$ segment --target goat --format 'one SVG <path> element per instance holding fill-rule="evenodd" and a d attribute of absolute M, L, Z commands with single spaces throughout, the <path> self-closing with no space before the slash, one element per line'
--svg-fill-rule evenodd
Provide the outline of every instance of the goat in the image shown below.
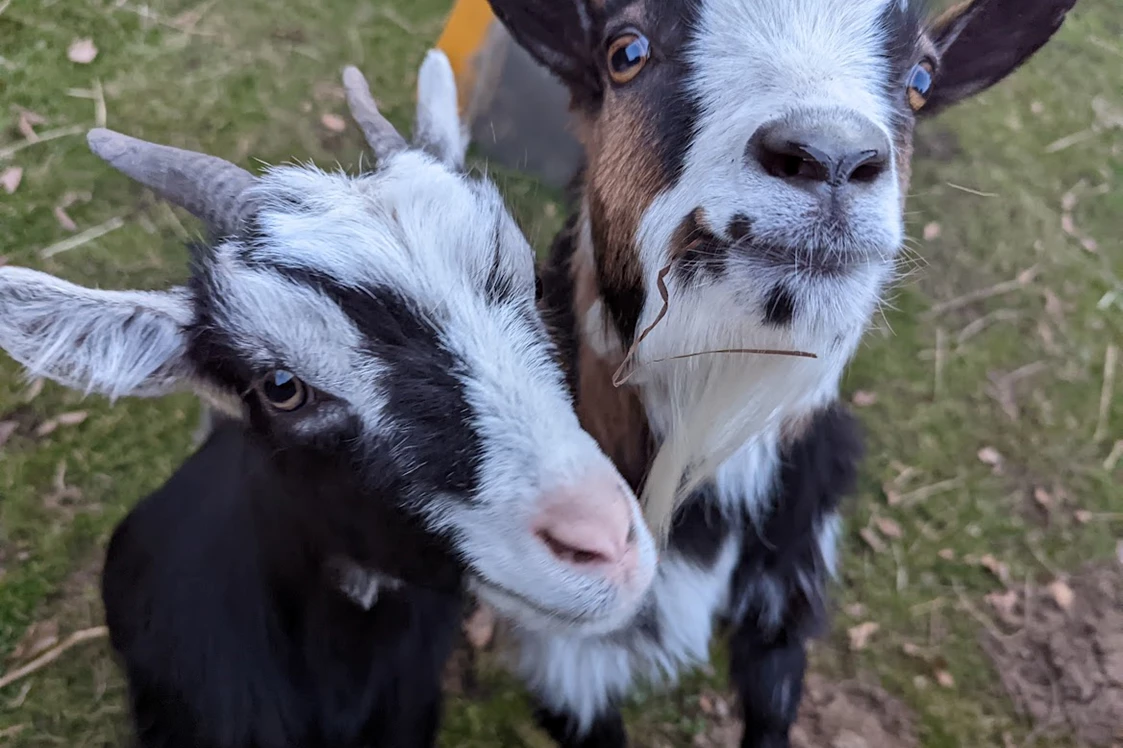
<path fill-rule="evenodd" d="M 903 219 L 915 123 L 997 83 L 1024 63 L 1057 31 L 1075 0 L 979 0 L 961 3 L 929 21 L 917 0 L 488 0 L 513 38 L 569 88 L 575 133 L 583 143 L 586 159 L 575 185 L 575 208 L 555 241 L 543 275 L 547 319 L 568 362 L 580 418 L 640 495 L 649 526 L 665 545 L 654 585 L 636 618 L 611 635 L 520 631 L 514 665 L 537 699 L 539 724 L 567 746 L 621 746 L 626 738 L 617 705 L 639 679 L 668 680 L 708 658 L 711 635 L 719 623 L 730 632 L 731 676 L 745 716 L 744 747 L 785 747 L 801 698 L 807 640 L 826 625 L 826 588 L 835 572 L 841 501 L 855 486 L 862 450 L 858 424 L 838 399 L 841 377 L 895 272 L 904 238 Z M 812 355 L 748 355 L 743 349 L 807 353 Z"/>
<path fill-rule="evenodd" d="M 111 640 L 127 674 L 136 737 L 143 748 L 408 748 L 434 744 L 440 713 L 440 673 L 460 624 L 465 586 L 513 619 L 539 629 L 611 630 L 632 615 L 655 573 L 654 545 L 631 490 L 579 422 L 536 303 L 535 257 L 491 182 L 463 174 L 466 140 L 457 112 L 455 81 L 446 57 L 434 50 L 421 67 L 414 148 L 380 115 L 361 74 L 352 67 L 343 75 L 350 106 L 379 162 L 377 171 L 352 178 L 303 165 L 273 168 L 259 178 L 217 158 L 148 143 L 103 129 L 91 130 L 88 144 L 106 162 L 204 220 L 218 239 L 197 251 L 188 285 L 160 292 L 93 290 L 27 268 L 0 268 L 0 346 L 29 371 L 77 389 L 109 395 L 155 396 L 189 385 L 222 414 L 202 445 L 160 489 L 141 501 L 114 530 L 107 552 L 101 588 Z"/>

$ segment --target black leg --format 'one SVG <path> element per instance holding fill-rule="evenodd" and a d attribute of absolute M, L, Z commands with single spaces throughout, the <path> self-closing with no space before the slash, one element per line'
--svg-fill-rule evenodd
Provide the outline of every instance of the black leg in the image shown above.
<path fill-rule="evenodd" d="M 627 744 L 627 737 L 622 715 L 615 707 L 598 717 L 588 732 L 581 738 L 576 737 L 576 720 L 570 715 L 551 711 L 543 707 L 538 707 L 535 711 L 536 722 L 562 748 L 624 748 Z"/>
<path fill-rule="evenodd" d="M 806 665 L 805 641 L 801 638 L 788 636 L 782 631 L 771 641 L 763 640 L 758 626 L 743 624 L 734 634 L 731 641 L 731 679 L 741 700 L 745 726 L 741 744 L 743 748 L 789 748 L 790 742 L 789 734 L 798 714 Z"/>

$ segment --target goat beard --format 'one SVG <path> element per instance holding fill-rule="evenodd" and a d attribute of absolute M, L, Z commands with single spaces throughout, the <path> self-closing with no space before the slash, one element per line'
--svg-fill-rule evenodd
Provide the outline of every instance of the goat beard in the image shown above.
<path fill-rule="evenodd" d="M 817 405 L 826 393 L 823 385 L 836 383 L 838 373 L 827 360 L 761 354 L 717 353 L 643 364 L 683 352 L 659 351 L 658 339 L 691 339 L 682 328 L 664 336 L 654 334 L 651 346 L 642 346 L 633 383 L 639 386 L 654 429 L 662 439 L 641 492 L 645 518 L 661 549 L 666 548 L 675 511 L 700 485 L 714 478 L 722 465 L 740 450 L 758 440 L 774 440 L 786 420 Z M 814 351 L 787 332 L 738 328 L 697 336 L 713 344 L 715 337 L 725 338 L 723 348 L 788 349 Z"/>

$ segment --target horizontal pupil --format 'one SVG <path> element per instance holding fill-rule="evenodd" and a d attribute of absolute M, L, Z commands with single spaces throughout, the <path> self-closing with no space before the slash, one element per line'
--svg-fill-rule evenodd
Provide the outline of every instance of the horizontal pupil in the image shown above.
<path fill-rule="evenodd" d="M 914 71 L 910 82 L 910 86 L 922 94 L 926 94 L 931 86 L 931 76 L 925 68 L 917 66 Z"/>

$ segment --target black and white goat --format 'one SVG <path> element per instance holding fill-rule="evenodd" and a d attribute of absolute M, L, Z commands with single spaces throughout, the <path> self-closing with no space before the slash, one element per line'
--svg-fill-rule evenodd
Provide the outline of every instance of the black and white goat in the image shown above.
<path fill-rule="evenodd" d="M 570 88 L 576 132 L 586 149 L 574 215 L 556 241 L 543 279 L 548 307 L 566 359 L 573 361 L 579 416 L 641 496 L 650 527 L 670 542 L 648 600 L 628 626 L 605 636 L 520 632 L 517 667 L 542 704 L 541 722 L 553 736 L 568 745 L 620 746 L 625 734 L 615 705 L 639 679 L 669 677 L 706 659 L 714 624 L 722 621 L 731 631 L 731 676 L 744 708 L 744 747 L 785 746 L 801 697 L 806 641 L 825 621 L 825 587 L 835 566 L 840 499 L 854 487 L 861 450 L 856 422 L 839 401 L 839 381 L 893 275 L 904 238 L 903 211 L 909 180 L 914 122 L 994 85 L 1021 65 L 1056 32 L 1075 0 L 974 0 L 927 21 L 920 0 L 489 0 L 514 38 Z M 815 358 L 734 354 L 688 355 L 732 349 L 807 351 Z"/>
<path fill-rule="evenodd" d="M 103 579 L 103 596 L 112 642 L 127 671 L 137 736 L 144 748 L 411 748 L 433 743 L 439 719 L 441 670 L 461 620 L 461 589 L 467 584 L 506 615 L 537 629 L 610 630 L 633 615 L 654 574 L 654 545 L 633 494 L 593 439 L 581 429 L 536 304 L 534 255 L 490 182 L 462 174 L 466 142 L 457 112 L 455 83 L 446 57 L 433 51 L 420 70 L 415 149 L 379 114 L 360 73 L 352 68 L 344 76 L 351 107 L 380 163 L 377 172 L 356 177 L 322 172 L 310 166 L 272 168 L 260 179 L 222 160 L 95 129 L 88 138 L 92 149 L 114 167 L 207 221 L 218 240 L 198 252 L 188 285 L 164 292 L 92 290 L 25 268 L 0 268 L 0 345 L 31 372 L 88 392 L 152 396 L 190 385 L 228 414 L 169 481 L 132 510 L 111 537 Z"/>

